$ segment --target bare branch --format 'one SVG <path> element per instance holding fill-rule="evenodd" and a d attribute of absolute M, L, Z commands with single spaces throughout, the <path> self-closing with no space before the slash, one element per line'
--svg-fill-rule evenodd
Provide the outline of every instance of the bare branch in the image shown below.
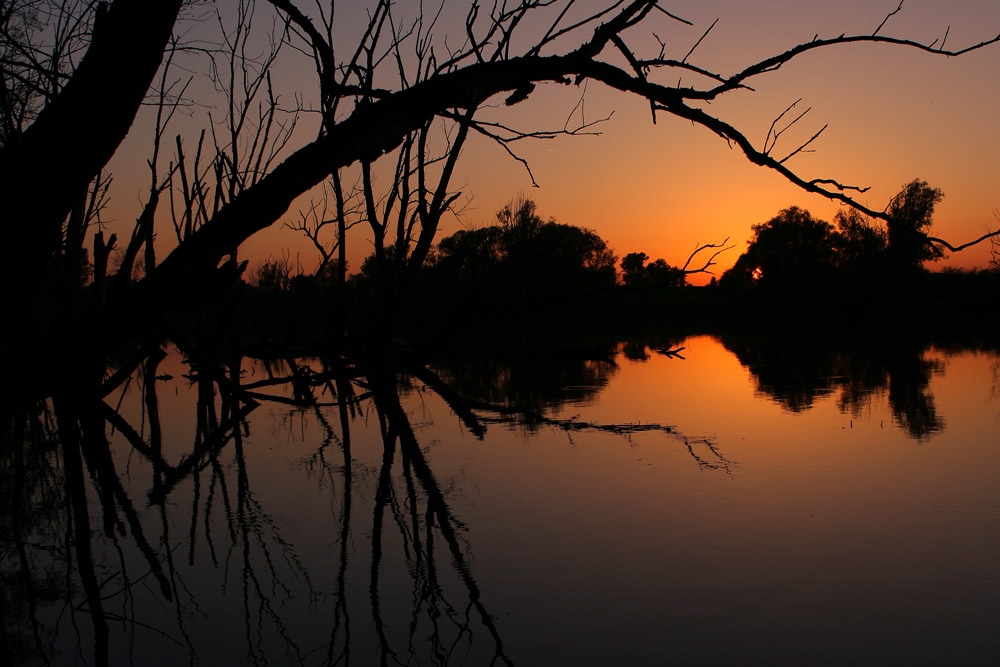
<path fill-rule="evenodd" d="M 671 13 L 663 8 L 658 5 L 660 4 L 654 4 L 654 8 L 674 20 L 682 23 L 688 25 L 693 25 L 693 23 L 676 15 Z"/>
<path fill-rule="evenodd" d="M 985 240 L 996 237 L 1000 237 L 1000 229 L 998 229 L 987 233 L 975 240 L 955 246 L 944 240 L 937 237 L 927 237 L 926 241 L 943 246 L 952 252 L 957 252 L 980 243 Z"/>
<path fill-rule="evenodd" d="M 900 2 L 896 9 L 891 12 L 886 16 L 873 33 L 873 36 L 877 35 L 882 28 L 891 17 L 901 11 L 905 0 L 900 0 Z"/>
<path fill-rule="evenodd" d="M 780 120 L 800 102 L 803 98 L 799 98 L 785 109 L 771 124 L 764 142 L 763 151 L 766 154 L 770 154 L 770 152 L 776 144 L 779 136 L 795 124 L 811 110 L 811 107 L 803 112 L 779 131 L 775 131 L 775 127 Z"/>
<path fill-rule="evenodd" d="M 779 164 L 782 164 L 797 154 L 803 152 L 813 152 L 805 149 L 822 134 L 829 125 L 825 125 L 809 139 L 796 149 L 789 154 L 784 159 L 779 160 Z"/>
<path fill-rule="evenodd" d="M 702 42 L 709 33 L 715 26 L 719 20 L 717 17 L 705 32 L 704 32 L 687 53 L 681 60 L 680 63 L 685 63 L 695 50 Z"/>
<path fill-rule="evenodd" d="M 721 254 L 726 251 L 733 249 L 736 245 L 726 245 L 730 237 L 726 237 L 721 243 L 715 244 L 706 244 L 698 246 L 689 256 L 681 270 L 685 275 L 699 273 L 712 273 L 707 269 L 716 264 L 714 260 Z M 690 269 L 688 268 L 694 258 L 701 252 L 710 249 L 714 249 L 717 251 L 712 253 L 701 267 L 696 269 Z"/>

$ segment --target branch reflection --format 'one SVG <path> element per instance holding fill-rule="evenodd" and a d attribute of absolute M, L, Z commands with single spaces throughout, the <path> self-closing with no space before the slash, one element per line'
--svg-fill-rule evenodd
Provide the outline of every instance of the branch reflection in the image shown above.
<path fill-rule="evenodd" d="M 470 533 L 457 514 L 463 491 L 433 458 L 415 407 L 440 401 L 470 435 L 482 440 L 493 425 L 522 432 L 607 433 L 626 439 L 645 431 L 680 443 L 701 468 L 731 473 L 732 464 L 711 438 L 689 438 L 670 425 L 597 423 L 566 416 L 562 408 L 590 403 L 619 371 L 615 358 L 644 362 L 653 353 L 683 360 L 681 339 L 655 345 L 637 342 L 593 350 L 584 358 L 405 365 L 350 364 L 341 358 L 259 360 L 210 354 L 193 346 L 169 354 L 156 347 L 144 360 L 122 362 L 128 373 L 113 371 L 29 409 L 7 410 L 2 416 L 4 444 L 0 457 L 2 551 L 4 663 L 28 665 L 72 661 L 101 665 L 140 661 L 149 653 L 182 661 L 260 664 L 280 658 L 290 664 L 514 664 L 504 637 L 504 622 L 476 577 Z M 824 396 L 835 396 L 840 410 L 856 416 L 883 395 L 900 427 L 913 438 L 924 438 L 945 427 L 931 395 L 931 380 L 943 367 L 918 344 L 866 345 L 722 336 L 721 341 L 750 372 L 757 389 L 791 411 L 807 410 Z M 304 451 L 294 457 L 272 455 L 292 434 Z M 316 484 L 315 494 L 283 500 L 305 481 Z"/>
<path fill-rule="evenodd" d="M 45 664 L 75 654 L 78 661 L 102 665 L 142 659 L 143 650 L 190 660 L 221 660 L 260 665 L 281 655 L 290 663 L 348 664 L 357 655 L 367 665 L 372 644 L 379 664 L 514 664 L 505 649 L 501 629 L 475 577 L 467 530 L 450 505 L 451 488 L 440 485 L 400 396 L 413 393 L 414 383 L 441 397 L 472 435 L 482 439 L 489 423 L 531 424 L 530 429 L 599 430 L 621 434 L 669 427 L 595 424 L 546 416 L 546 410 L 569 398 L 580 402 L 600 390 L 616 370 L 610 358 L 518 370 L 495 365 L 464 375 L 414 365 L 406 375 L 378 366 L 351 366 L 341 359 L 256 361 L 235 357 L 227 361 L 190 346 L 180 356 L 156 348 L 129 373 L 111 371 L 101 390 L 66 393 L 31 410 L 5 414 L 2 475 L 9 490 L 2 507 L 5 532 L 3 611 L 6 663 Z M 252 422 L 252 414 L 265 408 L 318 425 L 321 436 L 300 466 L 330 499 L 326 563 L 317 571 L 293 536 L 294 527 L 270 499 L 271 474 L 257 452 L 268 419 Z M 370 425 L 377 423 L 382 460 L 372 466 L 355 455 L 358 428 L 364 445 L 372 444 Z M 466 399 L 468 381 L 489 376 L 486 398 Z M 302 632 L 319 611 L 328 629 L 321 633 Z M 370 619 L 358 620 L 365 578 Z M 402 579 L 409 580 L 409 612 L 400 603 Z M 68 623 L 54 610 L 66 603 Z M 524 378 L 535 384 L 534 391 L 522 391 Z M 368 540 L 367 557 L 358 541 Z M 358 513 L 359 501 L 371 511 Z"/>

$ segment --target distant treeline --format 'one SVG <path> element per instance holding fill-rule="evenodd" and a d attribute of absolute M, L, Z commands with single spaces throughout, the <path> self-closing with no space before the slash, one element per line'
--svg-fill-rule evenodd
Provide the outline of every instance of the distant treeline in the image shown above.
<path fill-rule="evenodd" d="M 678 287 L 687 285 L 688 274 L 710 271 L 716 257 L 733 246 L 709 243 L 695 251 L 683 267 L 676 267 L 661 259 L 651 260 L 645 252 L 629 252 L 620 261 L 604 239 L 592 230 L 541 218 L 532 200 L 518 197 L 498 212 L 494 224 L 456 232 L 438 242 L 416 274 L 404 274 L 393 247 L 387 248 L 383 262 L 370 255 L 349 282 L 351 293 L 371 292 L 381 285 L 402 286 L 411 294 L 461 296 L 489 299 L 507 296 L 525 298 L 614 287 Z M 944 194 L 916 179 L 906 185 L 887 207 L 888 225 L 850 208 L 837 213 L 832 224 L 812 216 L 809 211 L 794 206 L 780 211 L 774 218 L 751 227 L 753 233 L 746 250 L 721 277 L 722 285 L 818 285 L 847 280 L 888 280 L 924 271 L 924 263 L 944 256 L 940 246 L 928 242 L 934 209 Z M 334 258 L 315 275 L 296 275 L 287 261 L 265 261 L 246 280 L 264 291 L 325 291 L 334 287 L 339 268 Z M 716 251 L 696 268 L 688 268 L 696 254 L 705 250 Z"/>
<path fill-rule="evenodd" d="M 707 271 L 719 254 L 731 248 L 722 243 L 700 247 L 682 268 L 639 252 L 628 253 L 620 262 L 605 240 L 592 230 L 541 218 L 532 200 L 516 199 L 498 212 L 494 225 L 462 230 L 440 240 L 417 272 L 409 272 L 390 246 L 380 260 L 371 254 L 345 285 L 338 281 L 339 267 L 334 258 L 315 275 L 294 274 L 288 261 L 263 262 L 245 277 L 247 284 L 240 298 L 246 331 L 268 340 L 325 340 L 331 331 L 343 331 L 359 340 L 372 340 L 373 332 L 392 331 L 409 341 L 454 336 L 476 341 L 509 336 L 511 325 L 549 333 L 571 326 L 584 331 L 619 326 L 646 328 L 679 323 L 697 330 L 811 321 L 833 326 L 854 326 L 867 322 L 911 320 L 913 314 L 936 312 L 957 321 L 967 313 L 994 313 L 1000 273 L 995 270 L 952 275 L 930 274 L 923 264 L 942 255 L 936 246 L 926 242 L 933 210 L 942 193 L 919 180 L 908 184 L 887 208 L 894 222 L 886 226 L 851 209 L 840 211 L 831 225 L 797 206 L 782 210 L 771 220 L 752 226 L 753 236 L 733 267 L 705 288 L 686 288 L 688 274 Z M 706 249 L 711 253 L 691 268 L 693 256 Z M 406 295 L 393 301 L 385 295 Z"/>

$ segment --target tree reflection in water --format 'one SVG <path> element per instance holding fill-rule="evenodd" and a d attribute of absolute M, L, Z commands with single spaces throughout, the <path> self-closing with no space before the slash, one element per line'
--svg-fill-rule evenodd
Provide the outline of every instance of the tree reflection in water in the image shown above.
<path fill-rule="evenodd" d="M 227 364 L 194 348 L 186 349 L 184 378 L 194 396 L 194 431 L 190 446 L 178 447 L 177 425 L 163 419 L 161 385 L 175 378 L 160 368 L 167 354 L 157 348 L 87 390 L 61 394 L 34 409 L 4 417 L 3 481 L 3 611 L 6 663 L 39 664 L 70 659 L 100 665 L 149 659 L 143 651 L 203 660 L 242 633 L 245 654 L 226 657 L 258 665 L 282 655 L 290 663 L 349 664 L 352 656 L 368 665 L 371 631 L 380 664 L 510 663 L 496 622 L 474 576 L 463 524 L 453 513 L 399 398 L 418 386 L 439 395 L 473 435 L 482 439 L 489 424 L 501 423 L 527 429 L 594 430 L 624 435 L 651 430 L 683 442 L 702 467 L 727 469 L 728 463 L 709 440 L 689 441 L 668 426 L 593 423 L 547 416 L 549 409 L 570 399 L 584 402 L 603 388 L 615 371 L 612 349 L 595 361 L 561 359 L 552 363 L 412 366 L 402 375 L 383 368 L 350 366 L 342 360 L 255 362 L 236 357 Z M 333 514 L 337 564 L 331 592 L 321 590 L 286 532 L 282 520 L 269 512 L 254 490 L 254 479 L 267 481 L 267 471 L 250 469 L 246 448 L 251 413 L 264 404 L 281 405 L 312 416 L 323 430 L 323 439 L 303 463 L 306 474 L 337 493 Z M 386 548 L 398 544 L 412 588 L 412 608 L 403 631 L 398 609 L 384 606 L 384 593 L 399 577 L 388 569 Z M 352 450 L 352 427 L 374 417 L 383 449 L 379 466 L 368 474 Z M 287 611 L 289 600 L 303 600 L 311 610 L 331 609 L 324 648 L 303 644 L 300 612 Z M 367 593 L 370 615 L 358 620 L 360 600 L 351 579 L 353 548 L 362 534 L 370 540 Z M 213 572 L 229 606 L 237 595 L 241 620 L 217 613 L 222 602 L 213 598 Z M 220 647 L 199 645 L 205 623 L 216 624 Z M 357 513 L 359 499 L 372 504 L 366 529 Z M 246 379 L 254 363 L 265 379 Z M 696 455 L 697 444 L 706 445 L 708 455 Z M 332 597 L 332 609 L 319 605 Z"/>
<path fill-rule="evenodd" d="M 257 361 L 236 357 L 226 362 L 188 346 L 182 369 L 158 347 L 97 384 L 3 416 L 4 447 L 0 453 L 2 554 L 4 649 L 7 665 L 74 661 L 96 665 L 150 660 L 235 661 L 252 665 L 279 660 L 296 664 L 380 664 L 513 664 L 503 641 L 503 623 L 477 582 L 467 530 L 448 502 L 455 491 L 438 480 L 407 409 L 426 392 L 439 396 L 468 432 L 481 439 L 492 424 L 520 430 L 594 431 L 624 436 L 650 431 L 682 444 L 701 468 L 730 472 L 730 464 L 712 439 L 690 438 L 666 425 L 597 423 L 559 416 L 558 407 L 590 402 L 617 373 L 616 354 L 637 362 L 650 358 L 646 343 L 634 342 L 592 351 L 588 359 L 462 362 L 398 369 L 349 365 L 341 359 Z M 797 346 L 782 340 L 720 339 L 751 372 L 758 389 L 794 412 L 808 409 L 818 398 L 838 392 L 839 409 L 857 415 L 877 396 L 884 393 L 900 426 L 917 439 L 944 428 L 930 392 L 930 381 L 941 365 L 925 357 L 921 346 Z M 333 528 L 317 537 L 326 549 L 318 568 L 268 493 L 274 477 L 256 441 L 250 443 L 251 414 L 265 405 L 314 422 L 322 432 L 298 467 L 331 500 L 327 512 Z M 193 424 L 186 439 L 175 420 L 182 381 L 187 381 Z M 677 340 L 651 350 L 678 357 Z"/>
<path fill-rule="evenodd" d="M 838 405 L 842 412 L 857 418 L 876 396 L 887 394 L 889 405 L 896 423 L 915 439 L 923 439 L 945 428 L 944 420 L 937 412 L 930 388 L 931 377 L 943 373 L 944 367 L 940 361 L 924 357 L 926 345 L 903 339 L 832 341 L 821 338 L 802 339 L 791 336 L 723 336 L 718 338 L 752 374 L 757 390 L 793 413 L 808 410 L 817 399 L 839 392 Z"/>

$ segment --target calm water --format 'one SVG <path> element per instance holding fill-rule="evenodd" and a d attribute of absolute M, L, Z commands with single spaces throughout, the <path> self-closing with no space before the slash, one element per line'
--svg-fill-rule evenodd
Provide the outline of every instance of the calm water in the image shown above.
<path fill-rule="evenodd" d="M 14 663 L 95 664 L 389 664 L 998 664 L 1000 652 L 1000 360 L 994 352 L 893 345 L 824 346 L 817 343 L 697 337 L 685 340 L 624 344 L 580 358 L 441 364 L 402 375 L 372 373 L 351 379 L 316 360 L 242 361 L 240 379 L 189 362 L 173 349 L 157 366 L 141 369 L 99 407 L 48 410 L 29 420 L 29 436 L 49 445 L 2 463 L 6 496 L 22 499 L 4 507 L 4 619 Z M 234 430 L 232 395 L 245 417 Z M 85 522 L 78 521 L 83 496 L 89 509 Z"/>

